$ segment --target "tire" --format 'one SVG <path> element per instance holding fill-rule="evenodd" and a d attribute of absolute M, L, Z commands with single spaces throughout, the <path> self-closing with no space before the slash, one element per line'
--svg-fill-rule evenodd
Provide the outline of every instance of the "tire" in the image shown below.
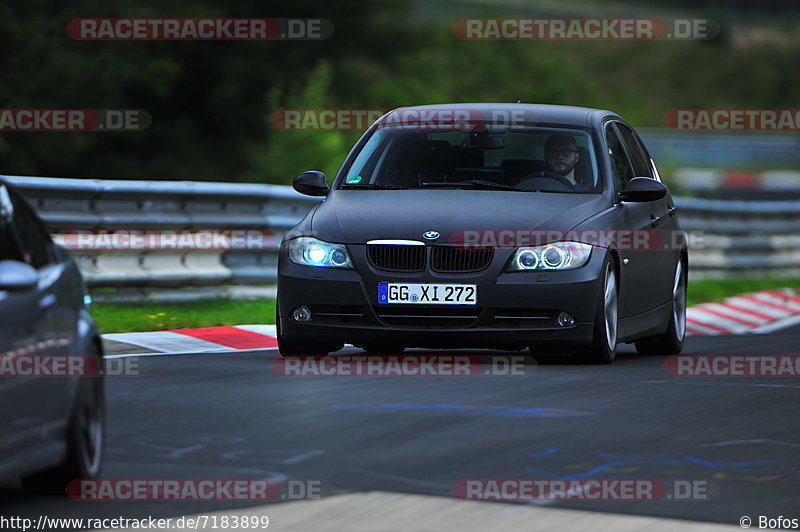
<path fill-rule="evenodd" d="M 343 347 L 343 344 L 339 346 L 309 342 L 293 342 L 285 340 L 281 333 L 281 323 L 279 311 L 276 304 L 276 335 L 279 351 L 282 357 L 287 358 L 295 358 L 322 357 L 327 356 L 330 352 L 337 351 Z"/>
<path fill-rule="evenodd" d="M 609 364 L 614 361 L 616 354 L 616 348 L 618 337 L 618 305 L 619 283 L 617 270 L 613 261 L 609 255 L 606 260 L 602 269 L 602 278 L 601 289 L 595 316 L 594 331 L 592 343 L 579 351 L 578 358 L 583 362 L 595 364 Z"/>
<path fill-rule="evenodd" d="M 673 286 L 672 312 L 666 332 L 660 335 L 643 338 L 635 341 L 635 346 L 638 353 L 644 355 L 655 355 L 670 356 L 679 354 L 683 347 L 685 339 L 686 321 L 686 304 L 687 274 L 684 261 L 679 259 L 676 268 Z"/>
<path fill-rule="evenodd" d="M 32 493 L 56 495 L 65 495 L 67 486 L 73 479 L 93 479 L 99 476 L 104 458 L 106 414 L 104 377 L 100 375 L 80 377 L 80 380 L 67 431 L 67 452 L 63 462 L 55 467 L 23 478 L 22 482 L 25 489 Z M 99 348 L 95 347 L 92 354 L 101 358 L 99 368 L 103 367 Z"/>

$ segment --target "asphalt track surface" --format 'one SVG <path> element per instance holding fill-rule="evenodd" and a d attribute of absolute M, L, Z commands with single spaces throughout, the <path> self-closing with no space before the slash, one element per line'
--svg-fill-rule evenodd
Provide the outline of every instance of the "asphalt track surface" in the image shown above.
<path fill-rule="evenodd" d="M 103 478 L 271 478 L 284 483 L 288 480 L 321 480 L 323 495 L 371 490 L 450 496 L 458 479 L 503 478 L 625 478 L 706 481 L 711 497 L 703 501 L 564 501 L 551 504 L 556 507 L 612 513 L 648 515 L 737 525 L 741 515 L 800 518 L 800 427 L 798 378 L 752 378 L 672 377 L 665 372 L 662 357 L 639 356 L 627 345 L 612 366 L 549 364 L 528 367 L 525 375 L 460 377 L 289 377 L 276 375 L 269 366 L 277 351 L 149 357 L 147 375 L 109 378 L 107 449 Z M 258 505 L 262 502 L 85 502 L 62 497 L 29 497 L 13 484 L 0 490 L 0 515 L 31 517 L 167 517 Z M 800 326 L 767 335 L 689 337 L 683 355 L 792 355 L 800 353 Z M 592 414 L 560 417 L 521 415 L 512 408 L 568 410 Z M 492 411 L 464 407 L 509 407 Z"/>

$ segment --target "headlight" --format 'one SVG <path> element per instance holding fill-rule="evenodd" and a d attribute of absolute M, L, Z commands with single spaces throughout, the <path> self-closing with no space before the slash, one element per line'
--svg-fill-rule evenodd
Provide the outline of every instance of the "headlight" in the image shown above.
<path fill-rule="evenodd" d="M 592 246 L 588 244 L 565 241 L 539 246 L 519 248 L 515 254 L 509 266 L 509 271 L 541 270 L 560 270 L 580 267 L 586 263 L 590 256 Z"/>
<path fill-rule="evenodd" d="M 329 243 L 310 237 L 299 237 L 288 242 L 290 259 L 296 264 L 321 267 L 329 267 L 352 268 L 352 264 L 350 258 L 344 245 Z"/>

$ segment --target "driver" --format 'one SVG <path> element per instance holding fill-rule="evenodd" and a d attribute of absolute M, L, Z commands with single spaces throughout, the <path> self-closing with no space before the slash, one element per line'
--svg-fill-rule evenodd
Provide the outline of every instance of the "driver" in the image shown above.
<path fill-rule="evenodd" d="M 571 135 L 550 135 L 545 142 L 545 160 L 544 171 L 536 172 L 524 178 L 517 186 L 523 188 L 539 189 L 544 185 L 544 190 L 549 190 L 555 185 L 557 191 L 585 191 L 591 189 L 594 185 L 581 176 L 576 176 L 576 167 L 580 159 L 580 154 L 577 144 Z M 557 180 L 559 184 L 555 184 L 552 180 Z"/>
<path fill-rule="evenodd" d="M 580 155 L 575 141 L 571 135 L 551 135 L 547 140 L 545 144 L 545 170 L 556 173 L 562 176 L 573 185 L 576 185 L 575 168 L 578 162 Z"/>

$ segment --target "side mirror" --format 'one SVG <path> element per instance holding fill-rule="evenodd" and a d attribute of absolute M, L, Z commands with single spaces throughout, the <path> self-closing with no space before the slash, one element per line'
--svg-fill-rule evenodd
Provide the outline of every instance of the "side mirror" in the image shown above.
<path fill-rule="evenodd" d="M 637 177 L 630 180 L 624 189 L 620 194 L 621 201 L 636 202 L 646 202 L 658 200 L 664 198 L 667 193 L 666 187 L 661 183 L 651 178 L 645 177 Z"/>
<path fill-rule="evenodd" d="M 39 276 L 36 270 L 31 266 L 23 262 L 8 260 L 0 261 L 0 290 L 17 291 L 26 290 L 34 288 L 38 285 Z"/>
<path fill-rule="evenodd" d="M 296 176 L 293 181 L 293 188 L 298 192 L 305 195 L 314 196 L 326 196 L 330 191 L 325 174 L 318 171 L 307 171 Z"/>

